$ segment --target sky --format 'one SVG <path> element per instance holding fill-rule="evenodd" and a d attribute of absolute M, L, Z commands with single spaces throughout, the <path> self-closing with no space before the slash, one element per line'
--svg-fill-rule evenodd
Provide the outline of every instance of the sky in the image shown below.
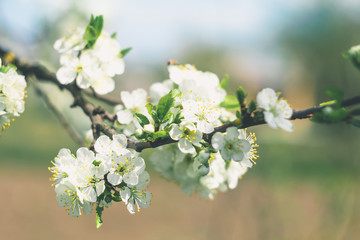
<path fill-rule="evenodd" d="M 246 67 L 265 79 L 279 79 L 286 67 L 286 61 L 277 49 L 277 41 L 285 26 L 301 19 L 307 18 L 315 15 L 320 3 L 324 3 L 334 8 L 343 10 L 345 14 L 352 15 L 360 21 L 360 1 L 354 0 L 226 0 L 186 0 L 178 1 L 158 0 L 154 1 L 140 0 L 79 0 L 75 1 L 69 0 L 54 1 L 42 0 L 0 0 L 0 41 L 1 39 L 1 32 L 6 33 L 6 38 L 12 44 L 11 49 L 23 49 L 23 53 L 38 41 L 39 24 L 46 22 L 50 27 L 56 24 L 61 26 L 59 38 L 79 25 L 85 26 L 91 13 L 104 15 L 105 21 L 104 29 L 110 32 L 117 32 L 117 38 L 123 48 L 132 47 L 131 53 L 126 56 L 126 66 L 138 66 L 140 70 L 144 65 L 165 65 L 169 59 L 179 59 L 190 47 L 205 47 L 217 49 L 226 49 L 236 61 L 241 62 Z M 79 22 L 67 14 L 69 8 L 75 9 L 84 16 L 83 21 Z M 54 50 L 53 55 L 57 55 Z M 32 54 L 36 57 L 36 52 Z"/>
<path fill-rule="evenodd" d="M 158 0 L 154 1 L 108 0 L 101 1 L 91 0 L 81 0 L 75 1 L 67 0 L 57 1 L 35 0 L 0 0 L 0 26 L 8 31 L 15 41 L 31 43 L 36 37 L 38 24 L 43 20 L 56 24 L 69 7 L 75 5 L 78 10 L 88 15 L 93 14 L 104 14 L 105 20 L 105 29 L 118 32 L 118 39 L 124 47 L 130 46 L 134 48 L 133 55 L 130 60 L 139 59 L 147 61 L 158 61 L 173 55 L 179 54 L 183 45 L 194 42 L 211 46 L 220 46 L 224 45 L 243 46 L 247 48 L 259 48 L 261 44 L 274 38 L 280 26 L 292 16 L 315 7 L 314 1 L 306 0 L 259 0 L 255 1 L 249 0 L 228 0 L 224 1 L 212 0 L 188 0 L 176 1 Z"/>

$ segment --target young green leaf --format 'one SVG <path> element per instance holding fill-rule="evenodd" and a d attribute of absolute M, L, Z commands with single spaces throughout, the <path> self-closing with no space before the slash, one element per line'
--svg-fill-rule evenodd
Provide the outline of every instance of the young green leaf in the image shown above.
<path fill-rule="evenodd" d="M 163 122 L 168 119 L 165 118 L 173 105 L 175 101 L 175 97 L 176 97 L 180 94 L 178 90 L 173 90 L 161 98 L 160 99 L 156 109 L 157 116 L 160 122 Z"/>
<path fill-rule="evenodd" d="M 88 49 L 92 48 L 95 44 L 102 31 L 103 25 L 103 16 L 101 15 L 95 17 L 95 19 L 93 15 L 91 15 L 90 23 L 89 24 L 86 28 L 85 33 L 85 39 L 87 42 L 86 48 Z"/>
<path fill-rule="evenodd" d="M 229 76 L 227 73 L 222 80 L 221 79 L 220 86 L 221 88 L 226 89 L 226 88 L 228 85 L 229 80 Z"/>
<path fill-rule="evenodd" d="M 135 113 L 135 116 L 141 126 L 144 127 L 146 125 L 150 123 L 150 122 L 146 116 L 140 113 Z"/>
<path fill-rule="evenodd" d="M 102 217 L 102 213 L 104 209 L 104 207 L 97 206 L 96 209 L 96 228 L 100 228 L 103 223 Z"/>
<path fill-rule="evenodd" d="M 250 114 L 255 111 L 257 106 L 255 101 L 253 100 L 249 103 L 248 107 L 247 112 Z"/>
<path fill-rule="evenodd" d="M 324 89 L 325 94 L 332 99 L 336 101 L 335 105 L 340 106 L 343 99 L 344 95 L 343 91 L 337 88 L 332 87 L 328 87 Z"/>
<path fill-rule="evenodd" d="M 236 97 L 235 96 L 227 95 L 226 96 L 223 102 L 220 103 L 220 107 L 226 108 L 228 110 L 235 110 L 240 108 L 239 104 Z"/>
<path fill-rule="evenodd" d="M 243 87 L 239 86 L 237 90 L 236 91 L 236 96 L 239 103 L 241 107 L 245 107 L 246 106 L 246 102 L 245 102 L 247 97 L 247 93 L 246 95 L 244 88 L 243 90 Z"/>

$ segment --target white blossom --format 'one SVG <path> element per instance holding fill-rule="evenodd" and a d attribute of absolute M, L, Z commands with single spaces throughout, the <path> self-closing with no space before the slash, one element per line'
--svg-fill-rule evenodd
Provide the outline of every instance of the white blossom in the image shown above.
<path fill-rule="evenodd" d="M 224 99 L 226 95 L 225 90 L 220 87 L 220 82 L 218 78 L 214 73 L 198 71 L 194 66 L 188 64 L 184 65 L 169 65 L 168 69 L 170 78 L 175 84 L 178 84 L 178 88 L 181 92 L 189 94 L 206 100 L 212 102 L 217 105 L 221 103 Z"/>
<path fill-rule="evenodd" d="M 58 202 L 61 207 L 69 207 L 68 212 L 69 210 L 69 215 L 74 216 L 72 217 L 77 217 L 81 215 L 81 209 L 83 209 L 85 214 L 90 214 L 92 209 L 91 205 L 89 202 L 85 201 L 80 201 L 78 194 L 79 192 L 71 182 L 67 180 L 65 180 L 55 186 L 56 198 Z"/>
<path fill-rule="evenodd" d="M 3 129 L 10 125 L 10 121 L 15 117 L 20 116 L 20 114 L 24 112 L 25 106 L 25 100 L 24 102 L 25 94 L 26 82 L 24 76 L 18 74 L 12 67 L 6 72 L 1 71 L 2 66 L 1 65 L 1 59 L 0 61 L 0 126 Z"/>
<path fill-rule="evenodd" d="M 123 74 L 125 69 L 125 65 L 123 60 L 120 55 L 121 47 L 119 43 L 107 33 L 103 31 L 97 40 L 92 50 L 92 54 L 96 56 L 99 61 L 102 71 L 110 77 Z"/>
<path fill-rule="evenodd" d="M 135 113 L 141 113 L 145 115 L 148 115 L 147 110 L 145 106 L 147 102 L 147 92 L 143 89 L 139 88 L 131 92 L 131 93 L 127 91 L 123 91 L 120 93 L 121 99 L 124 104 L 124 108 L 117 108 L 120 109 L 116 112 L 117 116 L 117 120 L 122 124 L 129 124 L 135 120 L 137 122 L 135 117 L 134 116 Z"/>
<path fill-rule="evenodd" d="M 201 131 L 197 130 L 194 124 L 193 124 L 189 122 L 181 122 L 179 126 L 175 124 L 173 124 L 171 129 L 169 133 L 170 137 L 175 140 L 178 140 L 178 146 L 181 151 L 185 153 L 195 153 L 195 149 L 193 145 L 194 144 L 198 144 L 202 139 L 202 135 Z"/>
<path fill-rule="evenodd" d="M 211 143 L 214 148 L 219 151 L 222 157 L 226 161 L 232 160 L 240 163 L 244 168 L 251 167 L 254 161 L 257 158 L 255 146 L 256 148 L 258 146 L 255 144 L 256 136 L 252 133 L 247 136 L 246 134 L 246 130 L 241 129 L 239 130 L 235 127 L 230 127 L 226 129 L 226 135 L 218 132 L 213 135 Z"/>
<path fill-rule="evenodd" d="M 120 193 L 122 200 L 127 206 L 128 211 L 132 214 L 134 214 L 137 207 L 137 211 L 140 211 L 140 208 L 146 208 L 150 205 L 151 201 L 151 193 L 143 189 L 149 184 L 150 178 L 149 174 L 146 171 L 141 174 L 139 178 L 139 182 L 136 186 L 130 187 L 125 187 L 124 190 L 121 190 Z"/>
<path fill-rule="evenodd" d="M 213 132 L 215 127 L 222 125 L 219 119 L 221 112 L 213 103 L 208 101 L 199 99 L 194 100 L 192 99 L 182 101 L 182 105 L 183 109 L 182 112 L 185 121 L 191 122 L 196 124 L 197 129 L 204 133 L 209 133 Z"/>
<path fill-rule="evenodd" d="M 87 43 L 85 40 L 84 36 L 85 30 L 82 28 L 77 28 L 74 32 L 59 39 L 54 43 L 54 49 L 58 51 L 59 53 L 63 53 L 67 52 L 72 51 L 76 52 L 81 50 L 85 47 Z"/>
<path fill-rule="evenodd" d="M 275 129 L 279 127 L 287 131 L 293 131 L 293 126 L 290 120 L 293 111 L 285 99 L 278 99 L 278 97 L 274 90 L 269 88 L 265 88 L 257 94 L 257 102 L 258 106 L 264 110 L 264 116 L 265 120 L 269 125 L 270 127 Z"/>
<path fill-rule="evenodd" d="M 115 81 L 111 78 L 118 74 L 122 74 L 125 68 L 123 59 L 120 55 L 121 48 L 118 42 L 105 32 L 101 33 L 92 49 L 85 49 L 87 43 L 84 39 L 84 30 L 79 29 L 70 36 L 61 38 L 55 42 L 54 47 L 57 50 L 62 54 L 60 58 L 61 68 L 58 70 L 56 75 L 58 80 L 61 84 L 67 84 L 72 83 L 75 79 L 78 86 L 83 89 L 92 87 L 97 94 L 106 94 L 114 90 L 115 86 Z"/>
<path fill-rule="evenodd" d="M 150 95 L 151 101 L 155 104 L 157 104 L 161 97 L 162 97 L 168 93 L 173 89 L 173 85 L 174 85 L 173 81 L 169 80 L 166 80 L 161 83 L 158 82 L 151 85 L 150 90 Z"/>

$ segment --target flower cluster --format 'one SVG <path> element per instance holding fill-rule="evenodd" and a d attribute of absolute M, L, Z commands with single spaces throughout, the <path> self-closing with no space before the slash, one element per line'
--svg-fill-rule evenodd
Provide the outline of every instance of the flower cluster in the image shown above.
<path fill-rule="evenodd" d="M 94 146 L 95 152 L 83 147 L 78 149 L 75 156 L 71 154 L 70 149 L 61 149 L 53 163 L 54 166 L 49 169 L 53 174 L 56 196 L 60 206 L 65 207 L 69 207 L 69 214 L 76 217 L 80 216 L 82 208 L 85 214 L 89 214 L 92 209 L 92 205 L 97 204 L 97 214 L 101 215 L 103 208 L 112 205 L 112 201 L 123 201 L 126 205 L 130 213 L 134 214 L 136 209 L 145 208 L 150 204 L 151 194 L 145 189 L 150 180 L 149 174 L 145 170 L 145 163 L 143 159 L 126 148 L 127 142 L 125 135 L 114 135 L 112 140 L 106 136 L 102 136 L 97 139 Z"/>
<path fill-rule="evenodd" d="M 91 87 L 97 94 L 106 94 L 114 90 L 115 84 L 113 77 L 124 72 L 124 62 L 122 58 L 121 47 L 114 37 L 102 30 L 102 16 L 91 19 L 89 26 L 85 29 L 79 28 L 69 35 L 57 40 L 54 45 L 54 47 L 61 55 L 60 59 L 61 67 L 56 74 L 58 81 L 62 84 L 69 84 L 76 80 L 77 86 L 83 89 Z"/>
<path fill-rule="evenodd" d="M 132 92 L 122 91 L 120 95 L 124 105 L 117 106 L 115 110 L 117 114 L 118 130 L 130 137 L 139 140 L 153 140 L 160 137 L 169 137 L 176 141 L 177 147 L 169 146 L 164 147 L 159 151 L 155 152 L 151 160 L 155 167 L 165 177 L 179 182 L 186 193 L 197 192 L 207 198 L 213 198 L 218 190 L 234 189 L 237 184 L 237 179 L 242 176 L 253 163 L 257 157 L 254 133 L 247 136 L 245 130 L 238 130 L 234 127 L 228 128 L 226 133 L 216 133 L 212 140 L 212 145 L 203 140 L 203 136 L 210 133 L 227 121 L 233 121 L 237 117 L 232 113 L 221 106 L 227 96 L 225 89 L 221 87 L 219 78 L 214 73 L 198 71 L 193 65 L 169 65 L 169 79 L 161 83 L 155 83 L 150 88 L 150 100 L 147 96 L 147 92 L 142 89 L 137 89 Z"/>
<path fill-rule="evenodd" d="M 4 130 L 8 126 L 9 126 L 11 121 L 22 113 L 24 112 L 24 106 L 25 102 L 24 100 L 26 93 L 25 89 L 26 87 L 26 82 L 24 76 L 17 74 L 16 69 L 11 66 L 4 67 L 1 63 L 1 58 L 0 60 L 0 127 Z"/>
<path fill-rule="evenodd" d="M 150 159 L 156 170 L 160 172 L 165 178 L 179 182 L 183 191 L 189 194 L 197 192 L 203 197 L 209 199 L 213 199 L 218 191 L 224 192 L 230 189 L 235 189 L 238 183 L 238 179 L 242 177 L 253 164 L 255 159 L 257 158 L 256 151 L 257 144 L 255 142 L 256 139 L 254 134 L 247 135 L 245 130 L 238 130 L 235 128 L 229 128 L 224 138 L 235 140 L 234 144 L 241 145 L 238 148 L 232 147 L 228 140 L 223 141 L 224 145 L 219 144 L 219 140 L 212 146 L 217 146 L 220 151 L 213 153 L 202 151 L 197 154 L 186 153 L 173 145 L 163 146 L 160 151 L 155 152 Z M 213 143 L 221 136 L 213 136 Z"/>
<path fill-rule="evenodd" d="M 168 179 L 177 181 L 185 193 L 198 193 L 205 198 L 213 199 L 218 191 L 223 192 L 236 187 L 239 179 L 254 165 L 257 158 L 257 147 L 255 134 L 242 129 L 247 123 L 266 121 L 273 128 L 282 128 L 290 132 L 293 128 L 290 121 L 292 110 L 284 99 L 279 100 L 277 94 L 271 89 L 267 88 L 258 93 L 256 101 L 246 102 L 247 95 L 241 86 L 236 92 L 236 97 L 226 93 L 227 77 L 220 81 L 214 73 L 197 70 L 193 65 L 169 64 L 168 69 L 170 78 L 162 82 L 151 85 L 149 93 L 141 88 L 130 91 L 120 91 L 121 105 L 117 105 L 114 110 L 116 117 L 109 127 L 119 133 L 112 138 L 101 136 L 93 142 L 94 151 L 81 147 L 77 152 L 77 156 L 72 155 L 68 149 L 62 149 L 50 169 L 54 176 L 55 189 L 60 206 L 68 206 L 70 215 L 79 216 L 82 210 L 86 214 L 91 212 L 92 206 L 96 204 L 97 224 L 102 224 L 101 215 L 104 208 L 109 206 L 115 201 L 123 201 L 131 214 L 137 209 L 144 208 L 150 204 L 151 194 L 145 190 L 150 178 L 145 169 L 145 161 L 136 153 L 126 148 L 129 140 L 132 147 L 139 150 L 138 146 L 160 145 L 172 142 L 155 150 L 150 159 L 155 169 Z M 122 56 L 126 53 L 111 36 L 102 31 L 102 17 L 91 18 L 90 23 L 85 30 L 79 29 L 72 34 L 57 41 L 54 46 L 62 54 L 61 59 L 62 66 L 57 73 L 58 80 L 64 85 L 75 81 L 80 88 L 92 87 L 98 94 L 104 94 L 114 90 L 114 81 L 110 78 L 125 71 Z"/>

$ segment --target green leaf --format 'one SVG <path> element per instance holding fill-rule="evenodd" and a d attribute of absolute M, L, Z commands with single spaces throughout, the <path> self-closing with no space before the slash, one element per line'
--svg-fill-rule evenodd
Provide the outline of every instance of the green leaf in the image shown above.
<path fill-rule="evenodd" d="M 250 114 L 256 110 L 257 105 L 255 101 L 253 100 L 249 103 L 248 107 L 247 112 Z"/>
<path fill-rule="evenodd" d="M 104 207 L 101 207 L 97 206 L 96 209 L 96 228 L 100 228 L 103 223 L 102 217 L 102 213 L 104 209 Z"/>
<path fill-rule="evenodd" d="M 226 108 L 228 110 L 235 110 L 240 108 L 239 103 L 236 97 L 235 96 L 227 95 L 226 96 L 223 102 L 221 104 L 220 102 L 220 107 Z"/>
<path fill-rule="evenodd" d="M 119 54 L 120 57 L 122 58 L 126 56 L 132 49 L 131 46 L 130 48 L 122 49 Z"/>
<path fill-rule="evenodd" d="M 343 99 L 344 95 L 343 91 L 337 88 L 332 87 L 328 87 L 324 89 L 325 94 L 332 99 L 335 100 L 337 105 L 340 106 L 341 103 Z"/>
<path fill-rule="evenodd" d="M 156 109 L 157 116 L 160 122 L 163 122 L 168 119 L 165 118 L 173 105 L 175 101 L 175 97 L 177 97 L 179 93 L 179 91 L 177 90 L 173 90 L 161 98 L 160 99 Z"/>
<path fill-rule="evenodd" d="M 355 118 L 352 118 L 349 122 L 350 124 L 356 127 L 359 127 L 360 129 L 360 120 Z"/>
<path fill-rule="evenodd" d="M 116 39 L 116 37 L 117 33 L 115 31 L 111 36 L 112 39 Z"/>
<path fill-rule="evenodd" d="M 329 123 L 327 124 L 337 123 L 342 121 L 346 119 L 349 113 L 346 109 L 342 108 L 335 108 L 328 106 L 329 107 L 325 107 L 322 112 L 315 113 L 313 117 L 311 119 L 312 121 L 320 123 Z"/>
<path fill-rule="evenodd" d="M 89 41 L 93 41 L 96 40 L 97 36 L 97 34 L 95 28 L 93 26 L 89 25 L 89 27 L 88 25 L 85 31 L 85 41 L 86 39 L 89 43 Z"/>
<path fill-rule="evenodd" d="M 103 16 L 101 15 L 94 17 L 92 14 L 91 17 L 90 22 L 86 28 L 85 33 L 85 39 L 87 42 L 86 48 L 88 49 L 93 47 L 96 42 L 102 31 L 103 25 Z"/>
<path fill-rule="evenodd" d="M 236 96 L 239 103 L 241 107 L 242 107 L 246 106 L 245 102 L 248 95 L 245 92 L 245 91 L 242 86 L 239 86 L 237 90 L 236 91 Z"/>
<path fill-rule="evenodd" d="M 135 116 L 141 126 L 144 127 L 146 125 L 150 123 L 150 122 L 146 116 L 140 113 L 135 113 Z"/>
<path fill-rule="evenodd" d="M 239 111 L 240 110 L 236 111 L 236 117 L 241 120 L 242 118 L 241 112 Z"/>
<path fill-rule="evenodd" d="M 101 33 L 103 28 L 103 21 L 104 23 L 103 17 L 104 16 L 101 15 L 97 16 L 94 20 L 93 27 L 95 28 L 97 35 L 97 37 L 100 36 Z"/>
<path fill-rule="evenodd" d="M 226 74 L 222 80 L 221 79 L 220 86 L 221 88 L 226 89 L 226 88 L 228 85 L 229 80 L 229 76 Z"/>
<path fill-rule="evenodd" d="M 151 111 L 155 109 L 153 104 L 151 103 L 147 103 L 145 106 L 149 114 L 151 113 Z"/>

